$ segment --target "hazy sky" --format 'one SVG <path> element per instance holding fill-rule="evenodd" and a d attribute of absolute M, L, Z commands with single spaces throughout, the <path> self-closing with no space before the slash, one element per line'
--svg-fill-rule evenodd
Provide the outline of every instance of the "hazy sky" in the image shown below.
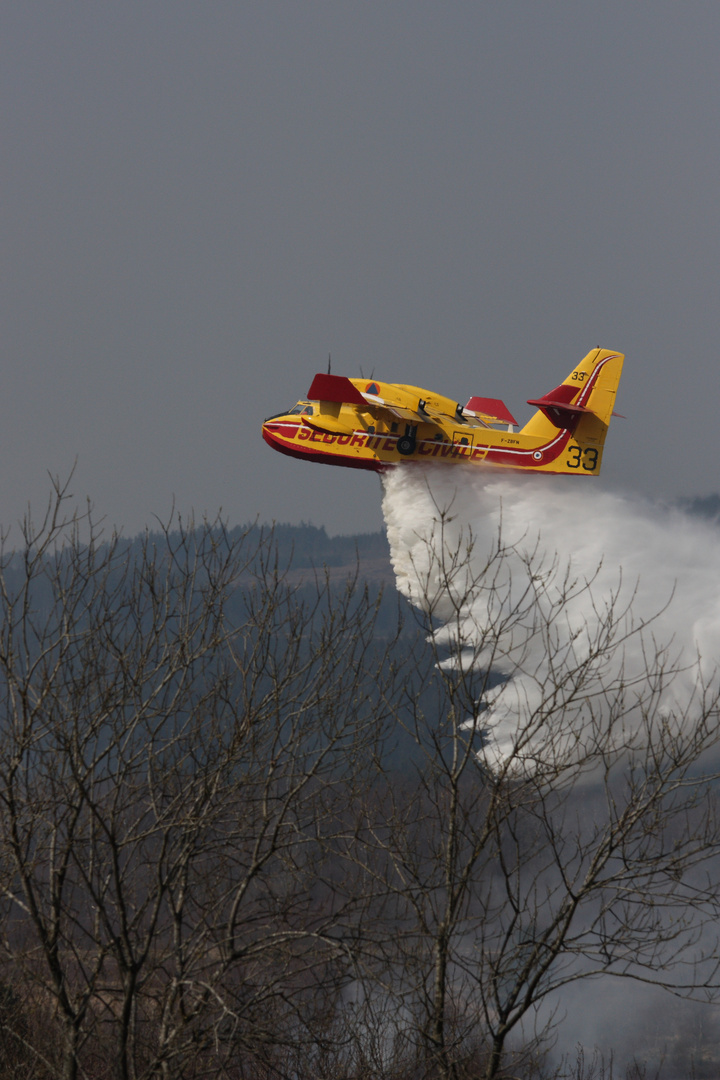
<path fill-rule="evenodd" d="M 600 484 L 669 497 L 720 490 L 718 467 L 720 213 L 720 5 L 715 2 L 475 2 L 159 0 L 17 1 L 0 4 L 3 421 L 0 425 L 0 523 L 14 522 L 29 499 L 38 508 L 48 489 L 47 472 L 66 474 L 78 458 L 73 491 L 130 534 L 171 510 L 224 511 L 232 524 L 253 519 L 322 523 L 333 533 L 380 528 L 380 489 L 375 475 L 303 464 L 274 453 L 261 440 L 261 421 L 303 396 L 332 351 L 334 373 L 413 382 L 464 400 L 474 394 L 503 398 L 522 423 L 532 413 L 525 400 L 551 390 L 594 345 L 622 350 L 628 356 L 616 408 L 629 419 L 612 423 Z"/>

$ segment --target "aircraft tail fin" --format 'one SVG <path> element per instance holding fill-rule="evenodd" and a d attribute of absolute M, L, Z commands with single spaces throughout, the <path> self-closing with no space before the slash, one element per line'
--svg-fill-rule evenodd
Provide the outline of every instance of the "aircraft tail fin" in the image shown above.
<path fill-rule="evenodd" d="M 617 352 L 598 348 L 591 351 L 570 374 L 561 385 L 538 399 L 531 399 L 527 402 L 539 409 L 522 429 L 521 434 L 543 437 L 550 437 L 558 430 L 568 429 L 578 438 L 583 431 L 606 429 L 612 416 L 615 397 L 622 370 L 624 355 Z"/>
<path fill-rule="evenodd" d="M 616 393 L 622 370 L 624 354 L 599 348 L 591 351 L 570 374 L 561 385 L 538 399 L 531 399 L 528 403 L 537 406 L 537 410 L 520 433 L 550 440 L 560 430 L 568 430 L 579 450 L 570 454 L 558 471 L 573 472 L 581 466 L 587 471 L 599 472 L 601 454 L 614 406 Z"/>

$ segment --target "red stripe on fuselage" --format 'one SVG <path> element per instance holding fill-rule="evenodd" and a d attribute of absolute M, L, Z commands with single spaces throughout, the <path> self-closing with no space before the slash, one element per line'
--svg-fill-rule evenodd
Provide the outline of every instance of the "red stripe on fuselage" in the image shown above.
<path fill-rule="evenodd" d="M 310 444 L 314 449 L 310 449 L 307 442 L 290 445 L 275 437 L 264 427 L 262 433 L 265 441 L 275 450 L 285 455 L 311 462 L 380 472 L 387 468 L 389 463 L 385 463 L 375 459 L 365 459 L 355 458 L 341 454 L 320 451 L 315 448 L 317 444 Z"/>
<path fill-rule="evenodd" d="M 568 431 L 563 430 L 552 440 L 533 449 L 518 449 L 490 448 L 484 460 L 497 464 L 508 464 L 524 468 L 541 466 L 555 460 L 565 448 L 572 434 Z M 542 456 L 538 460 L 533 456 L 539 452 Z"/>

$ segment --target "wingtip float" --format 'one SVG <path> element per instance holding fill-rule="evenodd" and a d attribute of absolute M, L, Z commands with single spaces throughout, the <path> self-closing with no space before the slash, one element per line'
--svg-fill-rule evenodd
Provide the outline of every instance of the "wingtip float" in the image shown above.
<path fill-rule="evenodd" d="M 623 354 L 600 348 L 592 350 L 556 389 L 528 403 L 538 409 L 522 429 L 500 399 L 471 397 L 466 406 L 419 387 L 325 374 L 316 375 L 306 397 L 286 413 L 269 417 L 263 424 L 263 438 L 276 451 L 308 461 L 378 471 L 403 462 L 437 460 L 452 463 L 462 461 L 555 474 L 599 475 L 603 449 L 624 359 Z"/>

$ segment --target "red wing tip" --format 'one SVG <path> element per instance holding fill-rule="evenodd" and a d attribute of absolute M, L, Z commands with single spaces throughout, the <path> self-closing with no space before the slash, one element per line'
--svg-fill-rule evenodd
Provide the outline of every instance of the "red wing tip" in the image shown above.
<path fill-rule="evenodd" d="M 476 413 L 482 413 L 488 416 L 492 416 L 499 421 L 511 424 L 518 427 L 518 423 L 509 411 L 506 405 L 499 399 L 488 398 L 473 396 L 469 400 L 465 408 Z"/>
<path fill-rule="evenodd" d="M 316 374 L 311 385 L 308 395 L 309 400 L 351 404 L 363 406 L 367 403 L 348 377 L 323 374 Z"/>

